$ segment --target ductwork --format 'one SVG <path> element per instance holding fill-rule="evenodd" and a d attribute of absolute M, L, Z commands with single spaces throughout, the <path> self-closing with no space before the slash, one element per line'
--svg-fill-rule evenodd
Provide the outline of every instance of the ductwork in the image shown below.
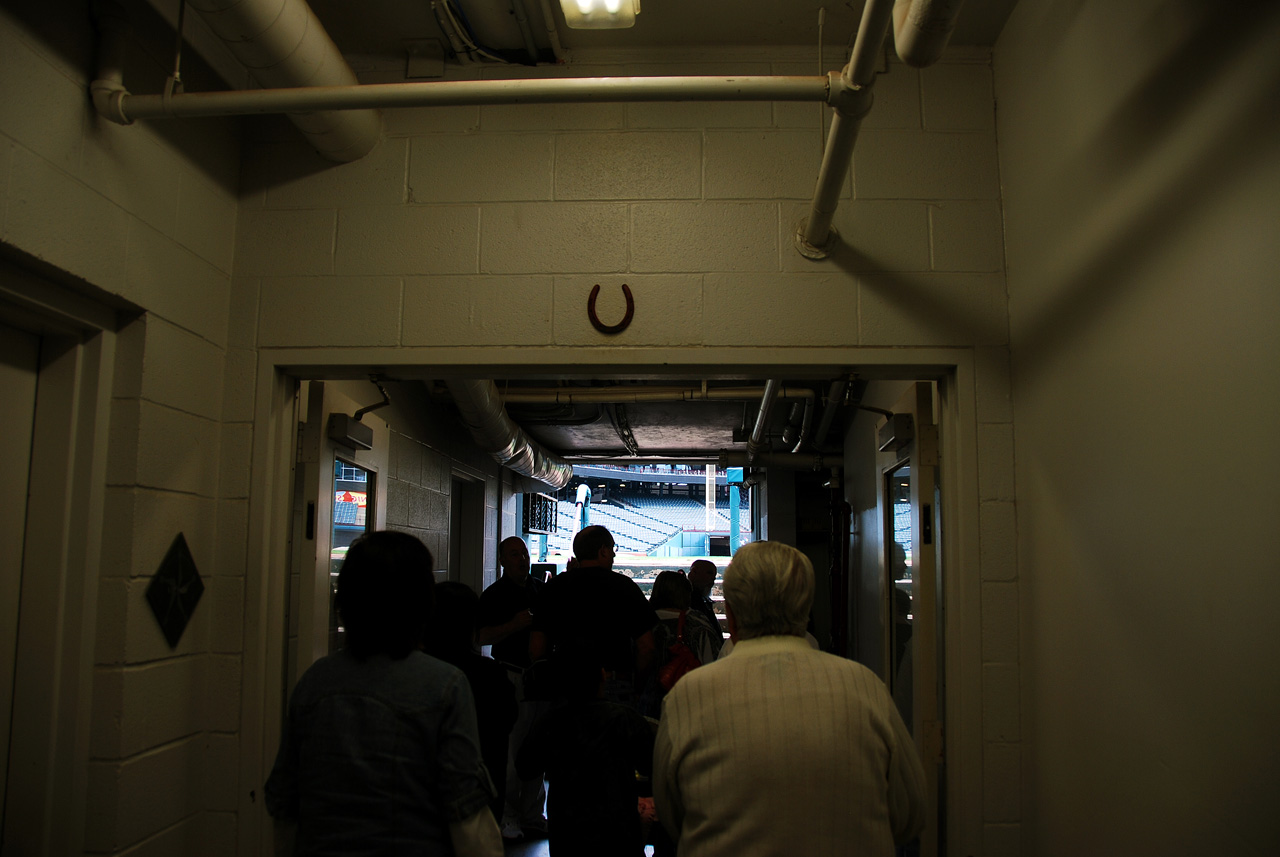
<path fill-rule="evenodd" d="M 519 474 L 541 481 L 555 490 L 568 484 L 572 476 L 572 465 L 562 458 L 548 451 L 526 434 L 507 414 L 498 388 L 492 380 L 448 380 L 446 384 L 464 422 L 479 446 L 488 453 L 500 464 Z"/>
<path fill-rule="evenodd" d="M 939 59 L 953 32 L 963 0 L 897 0 L 893 12 L 893 20 L 895 43 L 898 55 L 907 64 L 916 67 L 924 67 L 932 64 Z"/>
<path fill-rule="evenodd" d="M 356 76 L 305 0 L 188 0 L 192 8 L 196 10 L 262 87 L 357 85 Z M 322 156 L 337 162 L 354 161 L 367 154 L 380 139 L 381 115 L 375 110 L 354 111 L 290 114 L 290 118 Z"/>
<path fill-rule="evenodd" d="M 356 76 L 305 0 L 186 0 L 263 88 L 357 86 Z M 372 150 L 381 136 L 381 117 L 377 110 L 367 108 L 358 110 L 288 113 L 289 117 L 320 155 L 337 163 L 357 160 Z M 118 65 L 106 63 L 91 87 L 99 113 L 125 125 L 139 116 L 127 116 L 121 108 L 128 94 L 121 79 Z M 100 23 L 104 21 L 103 42 L 119 38 L 122 13 L 103 2 L 98 10 Z M 111 57 L 119 52 L 107 44 L 101 51 Z M 163 95 L 164 100 L 184 98 L 180 92 Z"/>

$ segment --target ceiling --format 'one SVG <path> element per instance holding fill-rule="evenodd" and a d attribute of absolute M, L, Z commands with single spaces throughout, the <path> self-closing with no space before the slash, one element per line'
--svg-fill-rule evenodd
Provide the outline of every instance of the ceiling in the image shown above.
<path fill-rule="evenodd" d="M 606 458 L 636 460 L 713 459 L 720 452 L 745 452 L 760 409 L 766 378 L 775 377 L 793 390 L 807 390 L 810 398 L 779 398 L 770 409 L 764 436 L 764 451 L 791 451 L 797 441 L 786 428 L 792 422 L 803 452 L 838 451 L 840 431 L 831 431 L 823 444 L 815 437 L 829 408 L 837 428 L 856 406 L 866 383 L 848 383 L 835 403 L 828 400 L 834 382 L 849 378 L 839 370 L 814 371 L 786 378 L 759 367 L 747 374 L 710 380 L 688 375 L 636 380 L 587 374 L 561 379 L 497 379 L 498 387 L 508 394 L 507 413 L 528 435 L 548 449 L 576 461 Z M 644 0 L 634 28 L 594 31 L 567 29 L 557 0 L 549 0 L 558 37 L 570 63 L 606 61 L 612 52 L 629 60 L 650 56 L 675 61 L 736 48 L 817 48 L 819 9 L 825 9 L 822 42 L 829 52 L 851 46 L 862 12 L 862 0 Z M 310 0 L 310 4 L 348 61 L 358 70 L 403 65 L 410 43 L 435 42 L 441 44 L 446 65 L 459 66 L 427 0 Z M 530 60 L 510 0 L 450 0 L 469 23 L 476 42 L 518 68 Z M 1016 0 L 967 0 L 950 43 L 954 46 L 993 46 Z M 715 389 L 744 388 L 743 395 L 716 401 L 621 401 L 641 389 L 684 387 L 698 392 L 706 384 Z M 539 0 L 523 0 L 540 62 L 553 61 Z M 576 394 L 590 389 L 619 391 L 618 401 L 558 403 L 546 391 L 553 387 Z M 535 387 L 547 402 L 514 402 L 510 395 Z M 442 384 L 427 384 L 432 398 L 448 399 Z M 806 423 L 804 402 L 811 405 Z"/>
<path fill-rule="evenodd" d="M 509 417 L 544 448 L 573 461 L 616 460 L 618 464 L 689 460 L 699 462 L 713 461 L 722 453 L 745 453 L 763 403 L 766 379 L 742 378 L 708 380 L 682 375 L 630 380 L 585 374 L 557 379 L 504 378 L 496 381 Z M 779 379 L 778 393 L 769 407 L 757 450 L 761 453 L 798 451 L 808 455 L 839 452 L 842 434 L 839 429 L 859 403 L 867 383 L 838 370 L 795 371 L 791 377 Z M 427 382 L 428 395 L 441 404 L 451 398 L 443 382 Z"/>
<path fill-rule="evenodd" d="M 854 0 L 644 0 L 633 28 L 613 30 L 576 30 L 567 28 L 557 0 L 549 0 L 558 36 L 572 63 L 574 51 L 663 51 L 668 55 L 710 47 L 817 46 L 819 10 L 824 8 L 823 45 L 830 48 L 852 44 L 864 3 Z M 448 45 L 428 0 L 311 0 L 310 4 L 343 53 L 350 58 L 403 60 L 408 42 L 432 40 Z M 451 0 L 470 23 L 481 46 L 509 53 L 518 62 L 529 61 L 510 0 Z M 958 46 L 992 46 L 1017 0 L 968 0 L 962 9 L 950 44 Z M 552 60 L 539 0 L 522 0 L 541 59 Z"/>

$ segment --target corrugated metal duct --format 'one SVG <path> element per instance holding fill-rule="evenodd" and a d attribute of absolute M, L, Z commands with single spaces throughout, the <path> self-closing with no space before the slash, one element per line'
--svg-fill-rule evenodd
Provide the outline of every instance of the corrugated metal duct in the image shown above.
<path fill-rule="evenodd" d="M 517 473 L 545 483 L 556 490 L 567 485 L 572 477 L 572 465 L 564 459 L 548 451 L 530 437 L 507 415 L 501 395 L 495 383 L 490 380 L 457 379 L 446 382 L 463 421 L 480 447 L 502 465 Z"/>

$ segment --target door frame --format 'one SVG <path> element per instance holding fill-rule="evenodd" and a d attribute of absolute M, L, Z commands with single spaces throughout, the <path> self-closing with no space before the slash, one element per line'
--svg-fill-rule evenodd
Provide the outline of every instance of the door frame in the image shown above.
<path fill-rule="evenodd" d="M 252 459 L 242 703 L 240 846 L 244 855 L 269 855 L 272 848 L 272 827 L 252 784 L 262 784 L 274 760 L 284 705 L 281 677 L 284 660 L 288 535 L 292 503 L 292 464 L 296 442 L 295 393 L 300 379 L 366 379 L 371 369 L 402 380 L 437 380 L 453 377 L 559 376 L 588 373 L 598 378 L 685 375 L 728 377 L 765 372 L 851 371 L 868 380 L 932 380 L 938 382 L 939 478 L 948 530 L 940 562 L 949 570 L 944 579 L 944 643 L 947 649 L 945 806 L 947 854 L 981 853 L 983 846 L 981 637 L 975 348 L 753 347 L 658 347 L 643 349 L 559 347 L 422 347 L 288 347 L 259 349 Z"/>
<path fill-rule="evenodd" d="M 911 382 L 891 410 L 895 415 L 911 415 L 912 437 L 895 450 L 878 453 L 876 462 L 880 561 L 883 676 L 897 700 L 897 675 L 895 629 L 896 582 L 889 554 L 893 540 L 893 500 L 889 486 L 890 477 L 904 465 L 909 466 L 909 501 L 911 520 L 912 604 L 916 614 L 912 622 L 913 664 L 910 677 L 912 685 L 911 730 L 924 767 L 928 804 L 926 829 L 920 840 L 920 857 L 935 857 L 943 846 L 937 831 L 940 819 L 945 819 L 946 806 L 939 806 L 939 767 L 945 764 L 944 720 L 939 717 L 945 695 L 946 657 L 939 657 L 939 610 L 945 621 L 945 577 L 938 588 L 939 556 L 945 547 L 936 524 L 942 511 L 934 506 L 939 467 L 938 426 L 933 409 L 934 385 L 929 382 Z M 942 700 L 937 691 L 940 678 L 944 682 Z M 888 421 L 884 418 L 877 423 L 877 433 Z"/>
<path fill-rule="evenodd" d="M 290 636 L 296 649 L 291 653 L 285 683 L 288 687 L 317 659 L 328 653 L 330 615 L 332 607 L 330 581 L 335 459 L 357 466 L 374 475 L 369 498 L 372 529 L 385 528 L 390 432 L 387 424 L 374 413 L 364 415 L 372 435 L 373 449 L 352 449 L 338 444 L 327 435 L 330 414 L 353 414 L 362 407 L 332 383 L 316 380 L 299 384 L 295 418 L 300 424 L 295 474 L 291 484 L 295 485 L 294 516 L 290 537 L 291 573 L 289 594 Z"/>
<path fill-rule="evenodd" d="M 99 571 L 106 489 L 108 431 L 116 354 L 116 331 L 122 324 L 121 310 L 6 262 L 0 264 L 0 315 L 9 325 L 41 336 L 22 568 L 40 570 L 39 574 L 23 574 L 18 607 L 19 623 L 14 672 L 14 704 L 9 739 L 10 749 L 4 832 L 6 850 L 24 853 L 80 853 L 84 846 Z"/>

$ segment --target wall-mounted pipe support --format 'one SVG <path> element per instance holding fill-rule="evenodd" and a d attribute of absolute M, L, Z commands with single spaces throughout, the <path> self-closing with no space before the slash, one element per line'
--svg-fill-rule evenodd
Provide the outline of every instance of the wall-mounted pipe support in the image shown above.
<path fill-rule="evenodd" d="M 90 83 L 90 91 L 95 110 L 103 117 L 119 124 L 131 124 L 121 108 L 127 90 L 123 82 L 124 53 L 128 23 L 127 16 L 122 7 L 113 0 L 95 0 L 92 9 L 98 27 L 97 68 L 96 78 Z"/>
<path fill-rule="evenodd" d="M 871 88 L 874 82 L 877 65 L 893 12 L 893 0 L 867 0 L 850 60 L 839 76 L 847 92 L 834 97 L 834 113 L 812 202 L 809 216 L 797 225 L 794 240 L 797 251 L 807 258 L 818 260 L 827 258 L 835 239 L 832 222 L 850 165 L 861 121 L 871 107 Z"/>
<path fill-rule="evenodd" d="M 781 383 L 775 379 L 770 379 L 766 383 L 756 421 L 747 445 L 745 465 L 750 466 L 762 447 L 764 435 L 771 410 L 776 399 Z"/>

